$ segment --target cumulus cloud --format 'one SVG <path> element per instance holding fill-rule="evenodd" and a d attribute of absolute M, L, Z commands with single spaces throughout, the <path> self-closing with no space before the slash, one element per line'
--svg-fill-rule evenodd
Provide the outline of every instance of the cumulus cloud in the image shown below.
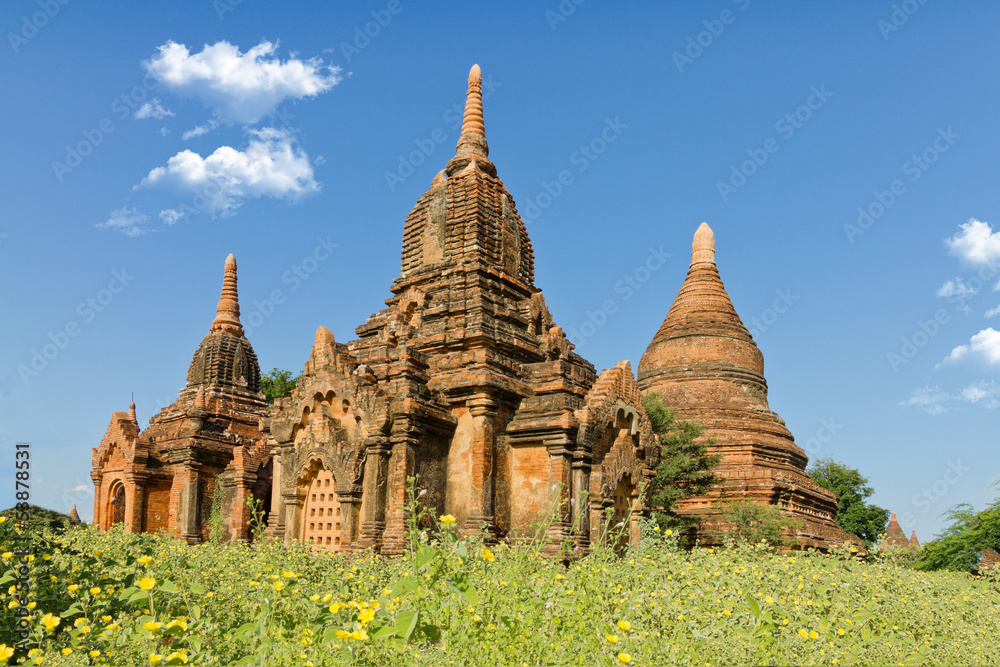
<path fill-rule="evenodd" d="M 996 306 L 996 307 L 989 310 L 985 313 L 985 318 L 989 319 L 995 316 L 1000 315 L 1000 305 Z"/>
<path fill-rule="evenodd" d="M 914 390 L 909 399 L 900 403 L 900 405 L 911 407 L 916 407 L 933 415 L 943 414 L 950 409 L 945 406 L 952 398 L 950 394 L 941 390 L 940 386 L 936 386 L 925 385 L 925 386 Z"/>
<path fill-rule="evenodd" d="M 189 150 L 181 151 L 169 159 L 166 165 L 152 169 L 136 188 L 171 187 L 183 193 L 193 195 L 192 206 L 185 205 L 182 210 L 186 213 L 193 209 L 202 209 L 214 215 L 229 216 L 249 198 L 272 197 L 293 201 L 320 190 L 320 185 L 314 178 L 314 171 L 308 155 L 297 145 L 287 131 L 273 128 L 248 131 L 252 139 L 243 151 L 224 145 L 206 157 Z"/>
<path fill-rule="evenodd" d="M 94 492 L 94 487 L 92 484 L 88 485 L 83 483 L 68 489 L 62 489 L 63 493 L 78 493 L 92 496 Z"/>
<path fill-rule="evenodd" d="M 123 207 L 112 212 L 108 220 L 95 226 L 99 229 L 113 229 L 121 232 L 130 237 L 136 237 L 148 231 L 143 225 L 148 221 L 148 216 L 139 212 L 136 208 L 128 209 L 128 207 Z"/>
<path fill-rule="evenodd" d="M 960 225 L 960 231 L 945 241 L 949 249 L 949 253 L 974 265 L 992 264 L 1000 261 L 1000 231 L 994 233 L 988 223 L 972 218 L 967 223 Z"/>
<path fill-rule="evenodd" d="M 165 225 L 171 225 L 186 216 L 186 212 L 180 211 L 173 209 L 165 209 L 160 211 L 158 215 Z"/>
<path fill-rule="evenodd" d="M 164 108 L 159 99 L 155 98 L 154 99 L 141 105 L 139 109 L 135 112 L 134 119 L 145 119 L 147 118 L 162 119 L 166 117 L 173 117 L 175 113 Z"/>
<path fill-rule="evenodd" d="M 972 336 L 969 343 L 955 347 L 942 363 L 958 362 L 967 359 L 975 359 L 991 365 L 1000 365 L 1000 333 L 992 328 L 987 328 Z"/>
<path fill-rule="evenodd" d="M 284 61 L 274 56 L 278 45 L 265 40 L 243 53 L 234 45 L 226 41 L 204 46 L 199 53 L 192 54 L 187 46 L 170 41 L 159 47 L 157 53 L 143 64 L 164 88 L 180 95 L 196 98 L 215 112 L 220 120 L 252 125 L 273 112 L 282 101 L 314 97 L 330 90 L 340 81 L 340 68 L 324 65 L 320 58 L 303 59 L 292 57 Z"/>

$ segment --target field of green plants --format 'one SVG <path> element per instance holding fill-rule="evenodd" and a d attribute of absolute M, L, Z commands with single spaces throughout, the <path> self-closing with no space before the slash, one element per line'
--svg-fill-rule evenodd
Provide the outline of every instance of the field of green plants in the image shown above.
<path fill-rule="evenodd" d="M 567 565 L 540 557 L 540 543 L 486 545 L 476 540 L 457 540 L 448 516 L 439 518 L 436 538 L 414 532 L 409 556 L 386 559 L 369 553 L 338 555 L 270 542 L 187 545 L 167 537 L 98 531 L 84 525 L 37 538 L 29 570 L 33 588 L 28 618 L 30 652 L 13 651 L 17 619 L 14 582 L 13 521 L 0 526 L 0 601 L 5 611 L 0 628 L 0 664 L 89 665 L 566 665 L 657 665 L 834 664 L 839 665 L 1000 664 L 996 644 L 1000 626 L 1000 589 L 996 580 L 946 572 L 919 572 L 883 562 L 862 562 L 847 549 L 836 555 L 774 551 L 764 545 L 679 551 L 674 536 L 648 525 L 642 540 L 621 557 L 602 549 Z"/>

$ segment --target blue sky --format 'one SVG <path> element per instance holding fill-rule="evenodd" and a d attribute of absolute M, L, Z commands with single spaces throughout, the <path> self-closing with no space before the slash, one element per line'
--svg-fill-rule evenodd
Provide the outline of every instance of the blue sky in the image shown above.
<path fill-rule="evenodd" d="M 981 507 L 996 495 L 1000 351 L 1000 271 L 1000 136 L 997 129 L 1000 6 L 986 2 L 757 2 L 618 3 L 576 0 L 456 7 L 409 1 L 281 4 L 230 0 L 126 5 L 65 0 L 8 1 L 0 11 L 0 108 L 5 159 L 0 164 L 0 296 L 5 323 L 0 346 L 0 472 L 12 480 L 14 443 L 31 442 L 33 502 L 65 512 L 75 502 L 85 520 L 92 515 L 91 455 L 115 410 L 125 410 L 133 392 L 141 424 L 176 398 L 192 355 L 214 316 L 226 254 L 238 257 L 243 318 L 263 368 L 303 368 L 317 325 L 327 325 L 342 342 L 382 304 L 398 271 L 403 219 L 454 151 L 469 66 L 482 65 L 490 156 L 527 222 L 536 253 L 536 279 L 558 324 L 576 336 L 579 352 L 601 369 L 628 358 L 635 367 L 685 278 L 693 232 L 705 220 L 715 229 L 719 269 L 733 302 L 764 353 L 771 404 L 811 456 L 829 456 L 863 470 L 876 490 L 874 501 L 897 512 L 904 529 L 926 540 L 944 526 L 938 514 L 960 501 Z M 650 255 L 671 255 L 659 269 L 643 272 Z"/>

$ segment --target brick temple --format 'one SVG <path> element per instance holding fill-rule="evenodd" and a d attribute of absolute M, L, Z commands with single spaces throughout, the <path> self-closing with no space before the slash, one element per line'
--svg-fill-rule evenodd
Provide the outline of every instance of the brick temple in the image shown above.
<path fill-rule="evenodd" d="M 714 242 L 706 224 L 698 231 L 691 271 L 669 315 L 641 361 L 638 382 L 626 360 L 600 373 L 577 353 L 553 318 L 534 279 L 534 251 L 523 220 L 490 159 L 483 118 L 480 69 L 470 71 L 464 119 L 456 152 L 405 218 L 399 275 L 383 308 L 355 329 L 356 339 L 341 343 L 325 326 L 319 326 L 294 393 L 268 406 L 260 392 L 260 366 L 240 323 L 235 258 L 227 259 L 217 316 L 195 354 L 181 395 L 140 430 L 134 411 L 114 413 L 106 435 L 94 453 L 95 523 L 104 528 L 122 522 L 130 532 L 167 530 L 192 543 L 208 538 L 211 501 L 221 491 L 227 537 L 247 537 L 247 498 L 258 500 L 266 513 L 268 535 L 337 551 L 373 547 L 385 555 L 402 552 L 408 480 L 416 476 L 422 502 L 441 514 L 453 514 L 462 533 L 516 539 L 533 536 L 533 525 L 561 507 L 548 531 L 550 553 L 567 540 L 583 553 L 606 537 L 605 526 L 632 514 L 624 539 L 638 536 L 638 519 L 651 511 L 641 488 L 654 474 L 658 450 L 640 396 L 653 390 L 684 417 L 704 423 L 723 455 L 722 485 L 707 498 L 686 502 L 682 511 L 706 515 L 708 528 L 719 528 L 716 509 L 709 502 L 725 494 L 781 505 L 808 524 L 797 536 L 802 546 L 825 546 L 848 539 L 833 523 L 836 500 L 804 475 L 806 456 L 767 404 L 762 357 L 729 301 L 714 264 Z"/>

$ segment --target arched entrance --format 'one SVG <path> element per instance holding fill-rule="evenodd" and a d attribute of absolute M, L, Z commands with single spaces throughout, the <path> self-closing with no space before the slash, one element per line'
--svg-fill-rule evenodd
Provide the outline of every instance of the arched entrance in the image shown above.
<path fill-rule="evenodd" d="M 303 513 L 303 524 L 300 533 L 304 542 L 316 545 L 332 551 L 339 551 L 341 547 L 341 509 L 339 499 L 334 489 L 336 483 L 331 472 L 321 467 L 316 472 L 307 490 Z"/>
<path fill-rule="evenodd" d="M 125 522 L 125 489 L 123 484 L 117 483 L 112 488 L 109 495 L 108 516 L 108 527 L 116 524 Z"/>
<path fill-rule="evenodd" d="M 634 493 L 634 486 L 628 474 L 622 476 L 613 493 L 613 511 L 611 526 L 611 537 L 615 551 L 620 555 L 624 553 L 630 541 L 632 514 L 632 501 Z"/>

